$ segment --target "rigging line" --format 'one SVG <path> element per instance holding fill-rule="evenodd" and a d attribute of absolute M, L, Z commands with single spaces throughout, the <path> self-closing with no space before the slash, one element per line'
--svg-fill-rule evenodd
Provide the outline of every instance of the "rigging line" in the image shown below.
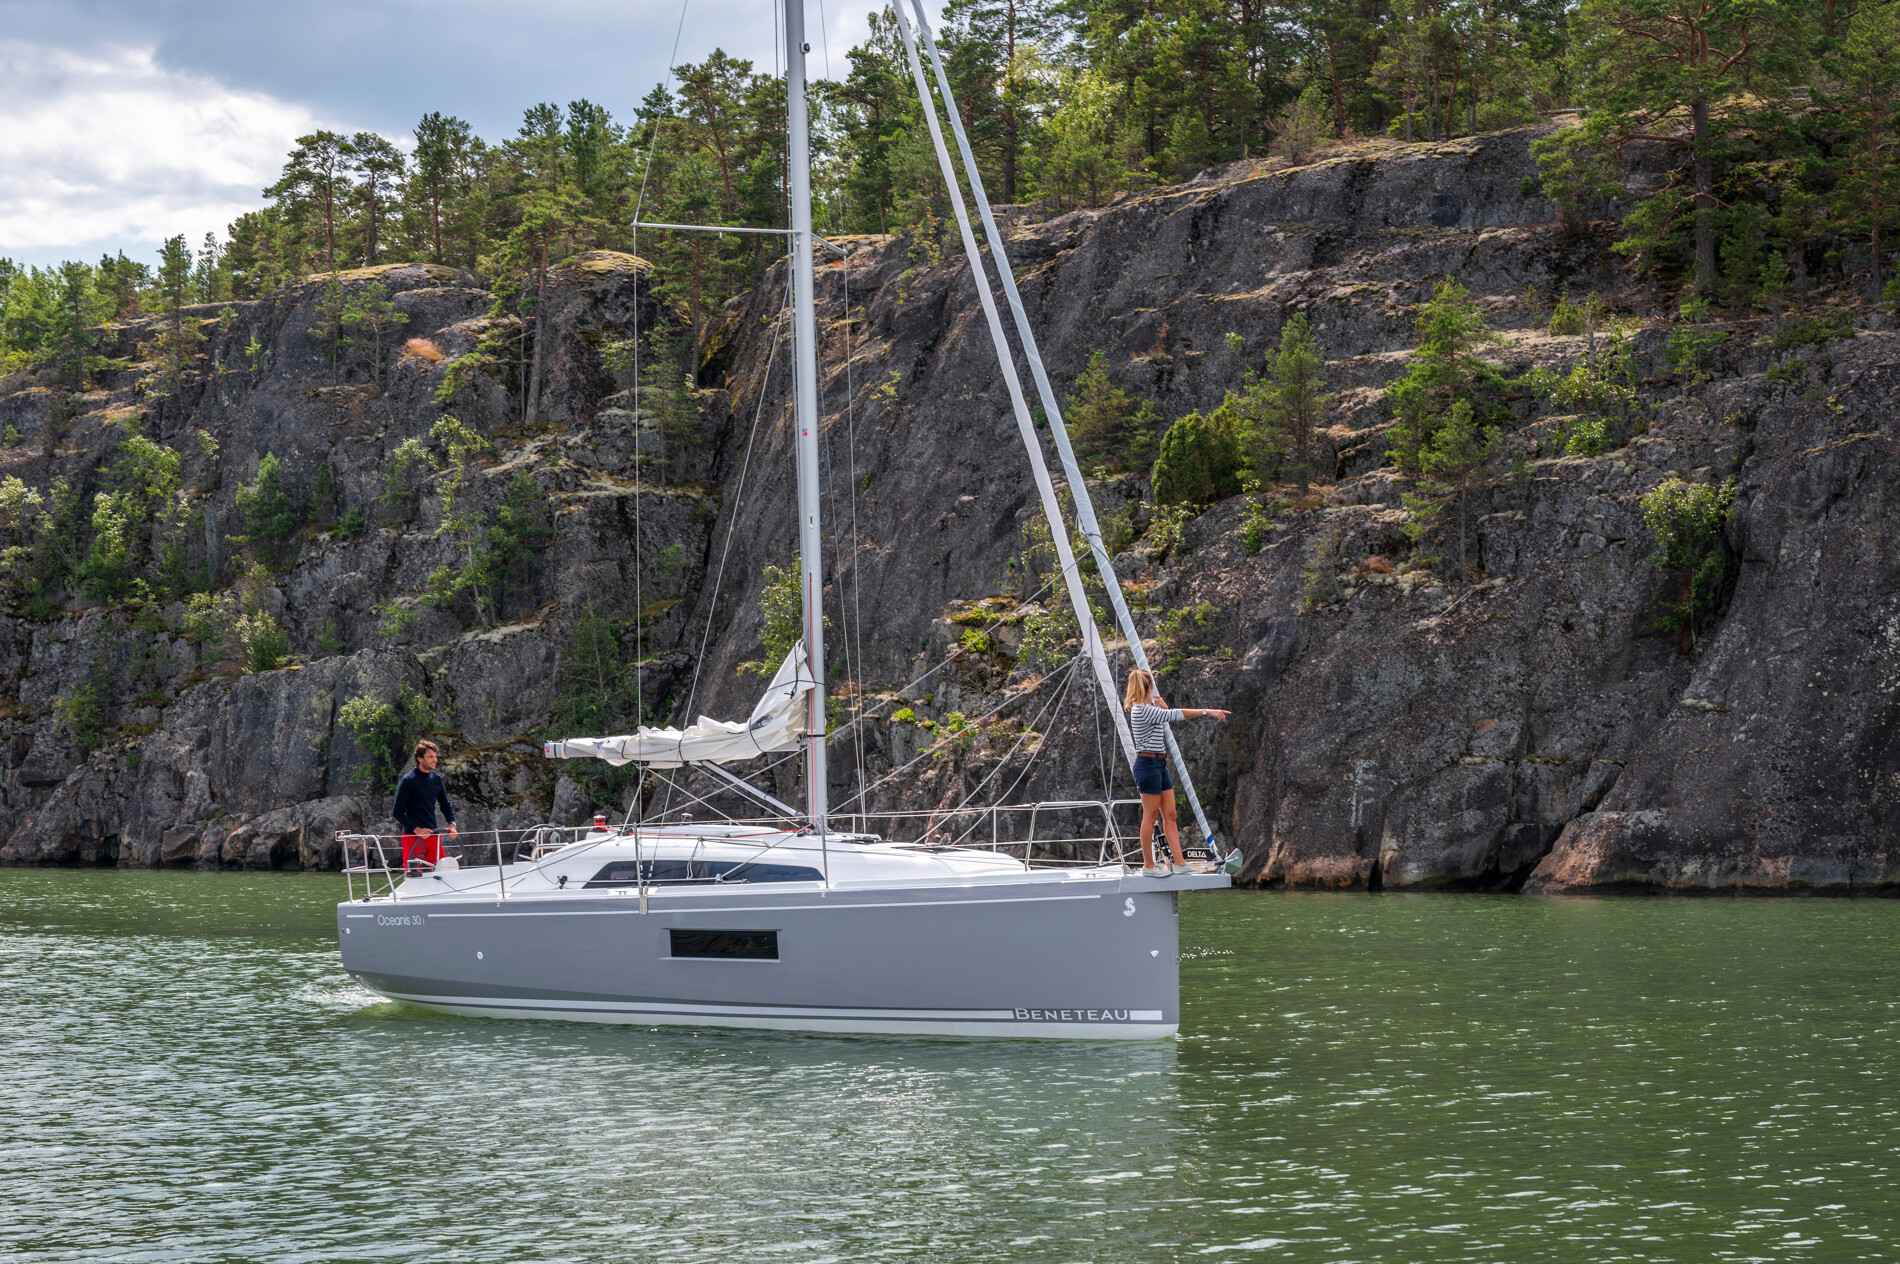
<path fill-rule="evenodd" d="M 710 809 L 721 814 L 729 821 L 736 820 L 711 803 L 694 796 L 682 786 L 676 786 L 672 778 L 665 775 L 662 770 L 642 764 L 643 775 L 650 775 L 659 780 L 668 787 L 668 810 L 670 810 L 670 801 L 671 791 L 677 788 L 681 794 L 698 802 L 705 802 Z M 760 777 L 797 756 L 800 752 L 794 751 L 785 754 L 761 768 L 753 771 L 750 775 Z M 682 766 L 690 769 L 694 765 L 686 764 Z"/>
<path fill-rule="evenodd" d="M 869 713 L 862 713 L 828 735 L 828 741 L 838 737 L 862 720 L 874 718 L 877 710 L 901 699 L 903 693 L 926 680 L 967 653 L 967 647 L 959 641 L 939 663 L 896 689 L 892 697 L 878 700 Z M 1021 604 L 1032 603 L 1053 585 L 1055 580 L 1049 579 Z M 1004 620 L 1010 616 L 1012 612 L 999 615 L 981 631 L 984 636 L 995 629 Z"/>
<path fill-rule="evenodd" d="M 819 0 L 819 4 L 821 19 L 821 43 L 826 69 L 826 79 L 835 81 L 829 57 L 828 30 L 828 19 L 826 15 L 823 0 Z"/>
<path fill-rule="evenodd" d="M 957 735 L 953 734 L 939 740 L 921 751 L 903 764 L 892 769 L 859 794 L 836 806 L 840 811 L 846 806 L 861 799 L 922 759 L 934 753 Z M 1052 676 L 1046 676 L 1034 683 L 1010 695 L 990 711 L 969 722 L 975 724 L 993 718 L 1014 702 L 1034 693 L 1050 680 Z M 1086 655 L 1085 650 L 1077 658 Z"/>
<path fill-rule="evenodd" d="M 956 221 L 972 280 L 986 322 L 1023 447 L 1063 575 L 1066 589 L 1100 690 L 1111 700 L 1118 695 L 1102 654 L 1099 633 L 1070 542 L 1066 519 L 1042 452 L 1042 442 L 1033 421 L 1004 327 L 990 288 L 987 269 L 973 234 L 961 184 L 942 137 L 937 102 L 925 77 L 909 19 L 900 0 L 891 6 L 946 190 Z M 1131 766 L 1134 756 L 1132 738 L 1125 738 Z M 946 105 L 955 121 L 953 99 L 946 91 Z"/>
<path fill-rule="evenodd" d="M 639 473 L 640 459 L 638 444 L 641 416 L 641 381 L 639 280 L 636 273 L 631 392 L 634 429 L 635 589 L 635 647 L 636 727 L 645 721 L 644 702 L 644 641 L 641 614 L 643 609 L 640 573 L 643 556 L 643 530 Z M 652 119 L 644 158 L 641 184 L 634 209 L 632 233 L 629 240 L 634 256 L 638 259 L 638 233 L 640 216 L 649 182 L 654 155 L 660 142 L 662 117 Z M 662 96 L 671 79 L 690 1 L 682 0 L 672 49 L 662 83 Z M 644 779 L 635 783 L 635 805 L 639 803 Z"/>
<path fill-rule="evenodd" d="M 856 470 L 853 415 L 854 402 L 851 396 L 848 269 L 848 259 L 845 266 L 846 362 L 847 476 L 851 481 L 847 489 L 852 526 L 848 539 L 851 563 L 849 582 L 845 575 L 846 538 L 833 530 L 833 565 L 830 573 L 834 576 L 846 673 L 853 687 L 852 700 L 854 710 L 862 711 L 865 667 L 863 659 L 861 606 L 854 600 L 847 615 L 847 581 L 854 592 L 858 581 L 857 552 L 860 546 L 857 530 Z M 831 449 L 837 438 L 834 425 L 819 448 L 827 500 L 835 507 L 839 498 L 837 490 L 838 464 Z M 852 734 L 858 785 L 862 788 L 864 781 L 863 729 L 859 726 Z M 826 747 L 855 724 L 858 715 L 826 736 Z"/>
<path fill-rule="evenodd" d="M 693 804 L 703 805 L 730 823 L 738 823 L 735 819 L 716 805 L 676 784 L 675 779 L 660 770 L 654 769 L 654 773 L 672 790 L 676 790 L 690 802 L 686 806 Z M 656 822 L 653 828 L 660 828 L 661 824 Z"/>
<path fill-rule="evenodd" d="M 742 462 L 739 480 L 732 503 L 727 535 L 714 576 L 714 584 L 707 608 L 707 617 L 695 663 L 685 709 L 687 714 L 691 713 L 702 669 L 712 621 L 716 615 L 717 599 L 722 586 L 749 472 L 750 459 L 754 448 L 781 337 L 780 330 L 789 309 L 791 289 L 788 284 L 778 318 L 774 325 L 774 336 L 761 382 L 760 393 Z"/>
<path fill-rule="evenodd" d="M 925 17 L 921 0 L 910 0 L 965 167 L 997 271 L 1045 411 L 1048 428 L 1071 488 L 1077 521 L 1098 564 L 1113 611 L 1131 645 L 1131 655 L 1138 667 L 1147 668 L 1149 663 L 1101 535 L 1088 492 L 1026 314 L 1002 237 L 995 223 L 941 57 Z M 1165 732 L 1167 748 L 1194 818 L 1218 858 L 1222 853 L 1172 729 Z M 928 105 L 929 97 L 907 23 L 903 21 L 902 0 L 895 0 L 893 11 L 897 14 L 920 93 Z M 1116 711 L 1116 728 L 1132 773 L 1135 755 L 1126 720 Z M 931 108 L 927 116 L 940 161 L 949 177 L 950 167 Z M 959 218 L 974 270 L 977 254 L 966 224 Z M 1105 684 L 1104 692 L 1113 704 L 1116 692 Z M 980 293 L 988 296 L 987 277 Z M 955 202 L 961 216 L 961 197 Z"/>
<path fill-rule="evenodd" d="M 830 532 L 832 556 L 828 574 L 832 576 L 840 624 L 845 677 L 852 687 L 852 705 L 860 705 L 863 686 L 861 664 L 855 663 L 851 638 L 851 621 L 847 613 L 844 560 L 848 537 L 834 526 Z M 820 442 L 818 448 L 822 479 L 822 500 L 829 508 L 826 518 L 835 524 L 839 515 L 835 511 L 839 498 L 838 487 L 839 463 L 833 450 L 837 440 L 836 426 L 825 427 L 824 409 L 825 381 L 822 372 L 822 357 L 818 355 L 819 383 Z M 842 706 L 842 693 L 835 688 L 840 682 L 832 682 L 834 688 L 827 697 L 838 697 Z M 829 720 L 827 716 L 826 748 L 830 747 Z M 822 338 L 816 338 L 815 352 L 822 348 Z M 818 304 L 817 288 L 814 284 L 814 307 Z M 827 533 L 821 533 L 821 547 Z"/>
<path fill-rule="evenodd" d="M 1092 725 L 1096 739 L 1098 763 L 1104 801 L 1112 799 L 1112 788 L 1107 769 L 1106 750 L 1103 741 L 1101 722 L 1101 712 L 1102 700 L 1091 691 L 1092 704 Z"/>
<path fill-rule="evenodd" d="M 862 641 L 861 586 L 862 543 L 859 527 L 859 488 L 855 447 L 855 405 L 853 323 L 850 292 L 851 262 L 847 254 L 841 269 L 844 317 L 847 441 L 851 518 L 852 562 L 850 574 L 853 614 L 851 635 L 855 640 L 859 674 L 858 711 L 862 712 L 864 661 Z M 865 780 L 864 737 L 860 728 L 854 738 L 858 786 L 862 790 Z"/>
<path fill-rule="evenodd" d="M 1042 734 L 1041 725 L 1045 717 L 1060 708 L 1074 679 L 1074 668 L 1080 659 L 1072 659 L 1063 670 L 1063 681 L 1060 689 L 1018 736 L 1016 741 L 998 763 L 950 812 L 960 812 L 1007 766 L 1008 762 L 1032 733 Z M 1041 749 L 1040 742 L 1037 749 L 1033 752 L 1014 782 L 999 798 L 1006 801 L 1026 777 Z M 958 845 L 981 824 L 980 815 L 951 846 Z"/>

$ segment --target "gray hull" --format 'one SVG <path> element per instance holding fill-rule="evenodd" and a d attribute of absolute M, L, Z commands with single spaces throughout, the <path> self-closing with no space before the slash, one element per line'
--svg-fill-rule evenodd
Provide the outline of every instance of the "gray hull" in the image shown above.
<path fill-rule="evenodd" d="M 1052 873 L 999 884 L 815 890 L 703 887 L 651 894 L 644 913 L 634 891 L 492 897 L 430 896 L 345 903 L 337 910 L 343 967 L 373 989 L 410 1004 L 454 1014 L 657 1025 L 676 1024 L 832 1032 L 1081 1039 L 1154 1039 L 1174 1035 L 1180 1023 L 1177 951 L 1179 891 L 1228 886 L 1226 875 L 1080 878 Z M 674 932 L 775 932 L 776 960 L 673 956 Z"/>

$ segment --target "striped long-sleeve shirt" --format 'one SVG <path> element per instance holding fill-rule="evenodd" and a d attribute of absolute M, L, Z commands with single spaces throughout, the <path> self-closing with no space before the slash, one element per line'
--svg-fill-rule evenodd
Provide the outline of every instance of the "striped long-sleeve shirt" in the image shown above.
<path fill-rule="evenodd" d="M 1141 752 L 1165 754 L 1167 749 L 1166 737 L 1168 723 L 1184 719 L 1184 713 L 1179 709 L 1164 708 L 1150 703 L 1140 703 L 1130 709 L 1130 722 L 1136 749 Z"/>

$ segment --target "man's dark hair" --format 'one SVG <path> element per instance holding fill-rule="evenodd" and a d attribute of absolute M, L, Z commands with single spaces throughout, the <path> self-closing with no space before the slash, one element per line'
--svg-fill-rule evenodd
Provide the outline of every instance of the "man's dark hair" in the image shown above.
<path fill-rule="evenodd" d="M 412 756 L 418 761 L 425 752 L 436 752 L 439 756 L 439 749 L 433 741 L 426 739 L 422 739 L 417 742 Z"/>

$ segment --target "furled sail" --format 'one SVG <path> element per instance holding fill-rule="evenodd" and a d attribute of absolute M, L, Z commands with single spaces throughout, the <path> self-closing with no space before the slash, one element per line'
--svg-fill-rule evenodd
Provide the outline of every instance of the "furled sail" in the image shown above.
<path fill-rule="evenodd" d="M 544 743 L 544 754 L 550 758 L 600 758 L 616 766 L 638 761 L 659 768 L 674 768 L 690 763 L 739 761 L 768 753 L 798 750 L 805 732 L 805 698 L 815 684 L 802 640 L 789 652 L 746 723 L 722 721 L 702 716 L 687 729 L 641 727 L 631 735 L 568 739 Z"/>

